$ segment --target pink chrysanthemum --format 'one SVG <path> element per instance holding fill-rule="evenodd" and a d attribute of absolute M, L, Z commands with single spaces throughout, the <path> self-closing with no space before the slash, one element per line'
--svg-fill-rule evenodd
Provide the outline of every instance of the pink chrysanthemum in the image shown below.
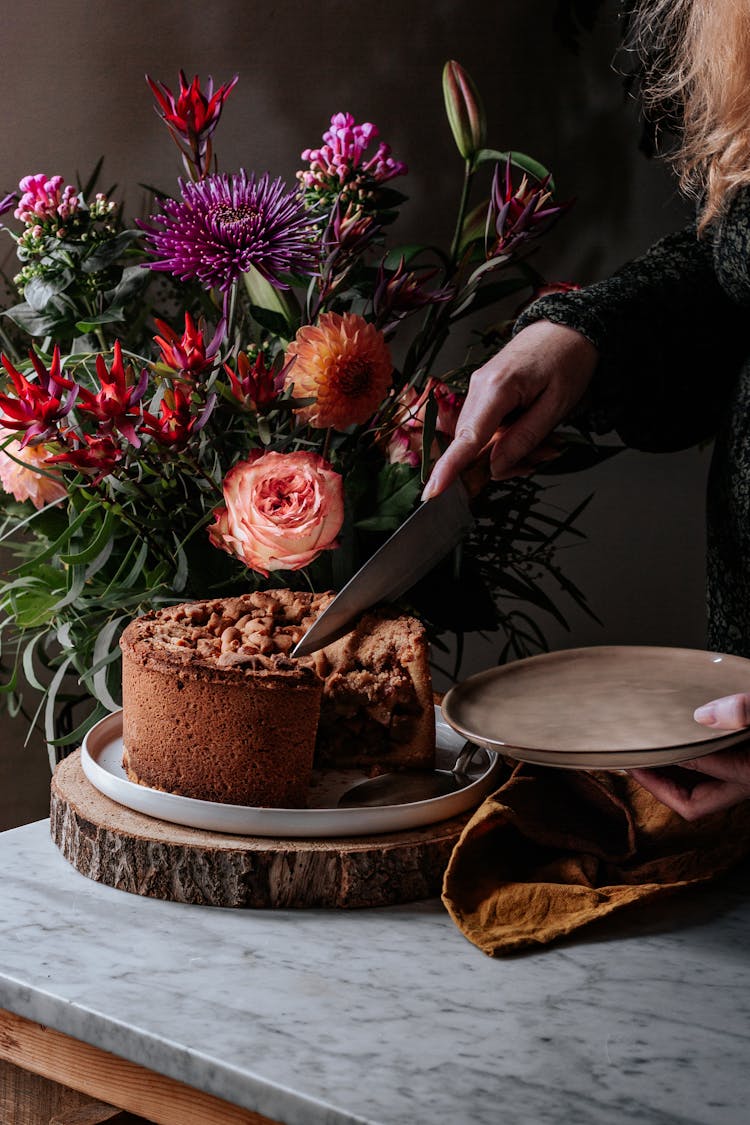
<path fill-rule="evenodd" d="M 241 170 L 237 175 L 216 174 L 196 183 L 180 181 L 182 200 L 162 199 L 163 215 L 152 216 L 150 224 L 141 224 L 147 235 L 148 247 L 158 260 L 150 264 L 153 269 L 167 271 L 184 280 L 197 279 L 207 287 L 226 291 L 236 279 L 253 267 L 277 288 L 287 288 L 282 277 L 287 274 L 311 274 L 315 269 L 316 257 L 311 240 L 311 221 L 298 194 L 287 190 L 281 179 L 271 181 L 267 173 L 259 179 Z"/>

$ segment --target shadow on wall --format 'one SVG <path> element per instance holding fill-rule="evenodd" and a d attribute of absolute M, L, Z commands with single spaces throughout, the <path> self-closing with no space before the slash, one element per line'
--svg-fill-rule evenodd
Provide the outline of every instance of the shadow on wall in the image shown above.
<path fill-rule="evenodd" d="M 563 46 L 553 27 L 554 4 L 547 0 L 507 0 L 490 6 L 485 0 L 386 0 L 366 10 L 341 0 L 322 0 L 314 5 L 282 0 L 272 5 L 220 0 L 210 6 L 190 0 L 98 5 L 95 20 L 89 0 L 71 0 L 35 26 L 33 58 L 28 55 L 28 19 L 17 5 L 3 14 L 4 156 L 0 195 L 14 187 L 21 175 L 40 172 L 85 178 L 103 153 L 105 186 L 115 183 L 130 215 L 144 213 L 144 181 L 174 193 L 179 159 L 154 113 L 146 72 L 174 87 L 179 69 L 221 82 L 238 72 L 241 79 L 228 104 L 216 142 L 222 169 L 248 168 L 293 178 L 302 148 L 316 145 L 333 112 L 345 110 L 378 124 L 383 138 L 410 167 L 409 193 L 397 234 L 402 242 L 446 237 L 457 201 L 461 169 L 443 113 L 440 72 L 446 59 L 457 58 L 473 76 L 485 100 L 492 147 L 525 150 L 553 169 L 561 198 L 576 197 L 576 205 L 546 244 L 543 266 L 550 280 L 592 281 L 614 269 L 685 219 L 668 173 L 639 154 L 637 117 L 611 64 L 618 36 L 615 2 L 606 3 L 594 32 L 582 34 L 578 54 Z M 568 509 L 592 492 L 596 494 L 581 525 L 589 539 L 571 552 L 568 569 L 603 622 L 602 628 L 577 614 L 569 631 L 546 630 L 551 647 L 618 642 L 703 644 L 703 490 L 707 455 L 690 452 L 663 458 L 628 453 L 588 474 L 556 482 L 550 497 Z M 41 815 L 40 778 L 46 795 L 47 759 L 41 740 L 21 751 L 24 734 L 5 722 L 0 760 L 0 827 Z M 494 663 L 497 645 L 472 645 L 465 671 Z M 3 245 L 0 261 L 13 273 L 11 259 Z"/>

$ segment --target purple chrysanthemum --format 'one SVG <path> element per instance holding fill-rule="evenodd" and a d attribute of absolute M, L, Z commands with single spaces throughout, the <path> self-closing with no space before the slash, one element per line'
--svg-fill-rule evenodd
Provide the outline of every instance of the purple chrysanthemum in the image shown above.
<path fill-rule="evenodd" d="M 236 279 L 253 267 L 277 288 L 287 288 L 281 277 L 286 274 L 312 274 L 317 264 L 311 219 L 298 193 L 287 189 L 281 179 L 271 181 L 267 173 L 258 179 L 242 170 L 234 175 L 216 174 L 196 183 L 180 181 L 182 200 L 165 199 L 161 201 L 163 214 L 151 217 L 150 223 L 140 224 L 147 233 L 148 248 L 159 260 L 150 264 L 150 268 L 169 272 L 184 280 L 197 279 L 207 287 L 226 291 Z"/>

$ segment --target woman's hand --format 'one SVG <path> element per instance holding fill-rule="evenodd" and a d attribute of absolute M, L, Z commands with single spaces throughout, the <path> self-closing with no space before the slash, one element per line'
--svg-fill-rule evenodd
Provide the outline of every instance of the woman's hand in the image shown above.
<path fill-rule="evenodd" d="M 532 471 L 535 464 L 549 459 L 553 451 L 547 439 L 557 424 L 565 418 L 585 393 L 598 361 L 598 351 L 586 338 L 575 330 L 546 321 L 538 321 L 525 328 L 494 357 L 472 375 L 467 397 L 458 420 L 454 440 L 435 465 L 423 494 L 423 500 L 439 494 L 489 446 L 491 476 L 496 480 Z"/>
<path fill-rule="evenodd" d="M 685 762 L 672 769 L 636 769 L 628 772 L 659 800 L 689 821 L 733 806 L 750 798 L 750 732 L 748 732 L 748 742 Z M 697 721 L 718 730 L 737 730 L 750 725 L 750 694 L 741 693 L 715 700 L 697 709 L 694 716 Z"/>

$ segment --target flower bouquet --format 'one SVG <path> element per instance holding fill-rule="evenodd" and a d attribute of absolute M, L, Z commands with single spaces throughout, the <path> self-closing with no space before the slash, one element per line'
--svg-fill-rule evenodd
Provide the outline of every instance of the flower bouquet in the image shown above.
<path fill-rule="evenodd" d="M 550 173 L 525 155 L 486 148 L 482 103 L 468 74 L 452 61 L 443 73 L 445 109 L 465 172 L 450 246 L 390 245 L 389 234 L 404 197 L 392 184 L 407 172 L 372 126 L 337 112 L 317 149 L 306 149 L 295 185 L 252 172 L 220 173 L 213 147 L 216 128 L 237 78 L 215 89 L 181 73 L 177 93 L 149 78 L 158 113 L 180 152 L 184 172 L 174 196 L 154 192 L 150 218 L 127 225 L 120 204 L 96 189 L 99 168 L 87 184 L 66 185 L 60 176 L 29 175 L 0 204 L 19 262 L 0 324 L 2 347 L 0 386 L 0 545 L 12 564 L 0 585 L 2 690 L 12 714 L 22 710 L 52 748 L 75 744 L 94 722 L 119 705 L 119 634 L 132 616 L 165 603 L 237 593 L 264 585 L 338 589 L 416 506 L 432 462 L 452 434 L 472 371 L 508 339 L 516 311 L 546 283 L 530 262 L 530 250 L 568 206 L 554 201 Z M 564 619 L 540 581 L 547 575 L 579 606 L 586 602 L 557 566 L 555 548 L 574 528 L 577 512 L 561 514 L 544 503 L 538 479 L 488 484 L 476 501 L 477 526 L 462 550 L 406 595 L 409 609 L 424 618 L 438 651 L 451 631 L 501 630 L 500 660 L 546 647 L 530 606 Z M 443 346 L 459 326 L 468 325 L 462 361 L 445 366 Z M 578 467 L 600 455 L 579 437 L 573 459 Z M 474 313 L 490 311 L 493 323 L 480 329 Z M 470 197 L 484 179 L 484 194 L 477 203 Z"/>

